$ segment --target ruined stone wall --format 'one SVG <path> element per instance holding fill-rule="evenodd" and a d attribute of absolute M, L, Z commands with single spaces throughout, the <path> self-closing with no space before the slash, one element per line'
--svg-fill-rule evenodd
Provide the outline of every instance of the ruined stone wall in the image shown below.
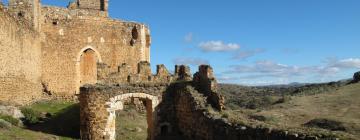
<path fill-rule="evenodd" d="M 35 30 L 39 31 L 41 27 L 40 26 L 41 16 L 40 12 L 41 8 L 41 5 L 40 0 L 9 0 L 9 4 L 8 7 L 9 13 L 10 13 L 15 17 L 19 19 L 23 19 L 27 20 L 30 25 L 31 23 L 31 28 L 35 29 Z"/>
<path fill-rule="evenodd" d="M 224 97 L 218 92 L 217 81 L 214 76 L 212 67 L 208 65 L 201 65 L 200 67 L 199 65 L 199 70 L 194 75 L 193 81 L 193 85 L 196 89 L 198 91 L 206 96 L 209 103 L 215 108 L 219 110 L 221 110 L 225 109 L 224 102 Z"/>
<path fill-rule="evenodd" d="M 9 102 L 13 104 L 23 104 L 28 103 L 35 100 L 41 96 L 42 90 L 40 81 L 41 71 L 40 57 L 41 53 L 41 47 L 38 34 L 31 28 L 31 24 L 22 19 L 17 19 L 12 16 L 7 10 L 0 6 L 0 90 L 0 101 L 5 102 Z"/>
<path fill-rule="evenodd" d="M 122 110 L 125 102 L 132 98 L 142 99 L 147 100 L 146 105 L 148 124 L 148 137 L 153 137 L 155 133 L 156 120 L 157 108 L 158 104 L 162 101 L 162 97 L 166 90 L 167 85 L 163 84 L 130 84 L 128 85 L 109 86 L 103 85 L 87 85 L 81 88 L 81 94 L 79 95 L 80 107 L 80 116 L 81 120 L 80 124 L 81 134 L 81 139 L 88 140 L 95 140 L 99 139 L 114 140 L 115 138 L 115 111 Z"/>
<path fill-rule="evenodd" d="M 185 128 L 181 125 L 191 121 L 184 120 L 176 115 L 185 115 L 177 112 L 176 108 L 184 108 L 186 112 L 187 107 L 199 106 L 190 101 L 180 102 L 183 101 L 182 95 L 188 93 L 186 87 L 190 86 L 191 87 L 195 84 L 201 84 L 200 81 L 192 81 L 190 70 L 188 66 L 175 66 L 176 71 L 174 75 L 170 74 L 163 65 L 158 65 L 156 74 L 152 75 L 150 68 L 150 64 L 147 62 L 140 62 L 138 65 L 138 70 L 136 74 L 131 74 L 127 75 L 129 70 L 126 65 L 120 66 L 117 72 L 110 72 L 110 68 L 105 64 L 98 64 L 99 81 L 97 85 L 86 85 L 81 88 L 79 97 L 81 113 L 81 133 L 82 139 L 100 139 L 113 140 L 115 137 L 114 123 L 115 119 L 115 110 L 123 109 L 123 104 L 133 98 L 146 100 L 148 127 L 148 139 L 168 139 L 167 134 L 178 137 L 178 136 L 182 136 L 180 128 Z M 204 93 L 200 93 L 193 89 L 193 90 L 199 98 L 203 99 L 203 106 L 209 102 L 206 98 L 211 97 Z M 190 117 L 195 117 L 191 114 L 184 114 Z M 204 67 L 211 68 L 208 66 L 200 66 L 200 70 Z M 99 114 L 99 110 L 106 110 L 106 112 L 102 111 Z M 206 91 L 211 91 L 211 89 L 204 89 Z M 191 127 L 192 123 L 186 126 Z M 164 138 L 162 133 L 166 133 Z M 204 80 L 207 84 L 209 81 Z M 164 127 L 168 127 L 165 131 Z M 173 128 L 173 132 L 169 130 Z M 213 106 L 209 105 L 210 109 Z M 183 117 L 186 119 L 189 117 Z M 192 98 L 184 98 L 188 99 Z M 218 106 L 222 105 L 214 105 Z"/>
<path fill-rule="evenodd" d="M 111 67 L 103 63 L 99 63 L 97 67 L 98 79 L 98 83 L 107 84 L 111 84 L 134 83 L 169 83 L 174 80 L 176 76 L 169 73 L 169 72 L 164 65 L 157 65 L 156 74 L 154 75 L 152 74 L 150 66 L 150 63 L 145 61 L 141 61 L 143 62 L 138 63 L 137 70 L 136 74 L 131 72 L 131 67 L 126 64 L 119 66 L 118 67 L 117 71 L 111 71 Z"/>
<path fill-rule="evenodd" d="M 137 73 L 138 63 L 142 61 L 150 61 L 149 53 L 150 38 L 146 38 L 149 34 L 149 30 L 146 26 L 142 24 L 111 19 L 99 16 L 92 15 L 90 11 L 82 9 L 71 9 L 52 7 L 42 7 L 42 13 L 44 20 L 42 26 L 42 32 L 44 35 L 46 40 L 42 45 L 42 79 L 48 90 L 58 95 L 67 95 L 71 96 L 78 92 L 80 78 L 79 77 L 79 63 L 81 55 L 86 49 L 90 49 L 96 52 L 97 62 L 106 64 L 111 72 L 115 72 L 118 71 L 118 67 L 126 63 L 129 68 L 129 73 Z"/>
<path fill-rule="evenodd" d="M 82 9 L 86 9 L 94 11 L 100 11 L 104 12 L 108 11 L 108 0 L 77 0 L 76 3 L 78 7 L 78 8 Z"/>
<path fill-rule="evenodd" d="M 291 132 L 285 130 L 281 130 L 273 129 L 261 126 L 252 126 L 244 124 L 230 123 L 226 118 L 222 118 L 218 111 L 213 113 L 209 112 L 209 107 L 208 103 L 205 98 L 202 94 L 197 92 L 192 86 L 178 86 L 174 98 L 175 110 L 176 118 L 173 120 L 167 120 L 174 126 L 173 131 L 179 131 L 178 134 L 186 137 L 184 139 L 193 140 L 240 140 L 238 139 L 245 140 L 325 140 L 336 139 L 332 137 L 324 135 L 315 135 L 303 133 Z"/>

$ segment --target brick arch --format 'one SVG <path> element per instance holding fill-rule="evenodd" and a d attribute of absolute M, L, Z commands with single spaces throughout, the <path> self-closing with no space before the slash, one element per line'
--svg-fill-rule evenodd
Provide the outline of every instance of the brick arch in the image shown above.
<path fill-rule="evenodd" d="M 83 48 L 78 52 L 78 54 L 76 59 L 76 63 L 77 61 L 79 63 L 81 59 L 82 54 L 87 50 L 91 50 L 94 51 L 97 57 L 99 62 L 102 63 L 103 62 L 100 54 L 99 51 L 96 51 L 98 50 L 91 46 L 87 46 Z"/>
<path fill-rule="evenodd" d="M 116 118 L 116 113 L 114 113 L 118 110 L 123 110 L 123 107 L 125 100 L 132 98 L 137 98 L 142 99 L 146 101 L 146 109 L 147 115 L 148 131 L 147 129 L 148 135 L 148 139 L 153 139 L 154 135 L 154 128 L 156 121 L 156 115 L 154 115 L 155 109 L 158 105 L 159 104 L 159 100 L 157 96 L 149 95 L 151 94 L 141 93 L 128 93 L 126 94 L 118 95 L 111 98 L 109 100 L 106 104 L 108 113 L 109 114 L 107 120 L 105 127 L 105 133 L 104 131 L 105 136 L 109 138 L 111 140 L 115 140 L 116 136 L 115 126 Z"/>
<path fill-rule="evenodd" d="M 82 68 L 81 64 L 82 56 L 87 53 L 86 52 L 90 51 L 94 53 L 95 57 L 96 61 L 94 65 L 97 65 L 95 64 L 98 63 L 102 63 L 102 59 L 100 54 L 94 47 L 90 46 L 87 46 L 83 48 L 78 53 L 76 57 L 76 82 L 75 80 L 76 84 L 76 91 L 75 91 L 77 95 L 79 93 L 79 89 L 81 85 L 81 79 L 82 81 L 81 74 L 82 74 L 81 71 L 81 66 Z M 94 72 L 95 70 L 95 72 L 98 70 L 95 68 Z M 93 66 L 95 67 L 97 66 Z M 95 81 L 94 83 L 96 83 Z"/>

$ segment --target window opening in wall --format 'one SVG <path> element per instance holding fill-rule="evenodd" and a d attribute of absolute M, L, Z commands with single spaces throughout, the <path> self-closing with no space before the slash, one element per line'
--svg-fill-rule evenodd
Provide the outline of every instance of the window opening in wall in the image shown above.
<path fill-rule="evenodd" d="M 138 35 L 138 31 L 136 27 L 133 27 L 132 32 L 132 38 L 130 42 L 130 45 L 133 46 L 136 42 L 138 38 L 139 34 Z"/>
<path fill-rule="evenodd" d="M 162 136 L 166 136 L 169 132 L 169 129 L 167 125 L 163 125 L 162 127 L 161 125 L 161 134 Z"/>
<path fill-rule="evenodd" d="M 100 0 L 100 9 L 101 11 L 105 11 L 105 1 L 104 0 Z"/>
<path fill-rule="evenodd" d="M 19 12 L 18 15 L 18 17 L 24 17 L 24 16 L 23 12 Z"/>
<path fill-rule="evenodd" d="M 54 25 L 58 25 L 58 21 L 53 21 L 52 24 Z"/>

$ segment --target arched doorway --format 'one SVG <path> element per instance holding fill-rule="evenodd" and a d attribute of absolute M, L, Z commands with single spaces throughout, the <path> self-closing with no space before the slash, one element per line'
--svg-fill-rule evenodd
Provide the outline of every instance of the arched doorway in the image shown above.
<path fill-rule="evenodd" d="M 111 102 L 107 102 L 107 106 L 109 106 L 110 107 L 106 109 L 109 111 L 109 114 L 105 128 L 106 132 L 105 131 L 107 138 L 108 136 L 110 140 L 115 140 L 116 138 L 116 129 L 115 131 L 116 125 L 116 111 L 125 109 L 124 108 L 124 103 L 130 99 L 131 101 L 135 98 L 139 99 L 145 102 L 146 112 L 147 132 L 147 139 L 149 140 L 153 140 L 154 132 L 154 128 L 156 120 L 156 115 L 154 115 L 155 109 L 158 104 L 159 104 L 159 100 L 158 97 L 151 95 L 143 93 L 126 93 L 128 94 L 124 94 L 116 96 L 110 99 Z M 123 124 L 118 124 L 121 125 Z"/>
<path fill-rule="evenodd" d="M 84 85 L 87 84 L 95 84 L 97 81 L 97 63 L 102 62 L 101 59 L 100 55 L 97 50 L 89 46 L 84 48 L 79 52 L 76 64 L 77 77 L 76 82 L 76 89 L 77 87 L 76 93 L 79 93 L 79 88 Z"/>
<path fill-rule="evenodd" d="M 97 60 L 96 56 L 95 51 L 91 49 L 86 49 L 81 56 L 80 61 L 80 86 L 84 85 L 85 84 L 95 84 L 97 81 Z"/>

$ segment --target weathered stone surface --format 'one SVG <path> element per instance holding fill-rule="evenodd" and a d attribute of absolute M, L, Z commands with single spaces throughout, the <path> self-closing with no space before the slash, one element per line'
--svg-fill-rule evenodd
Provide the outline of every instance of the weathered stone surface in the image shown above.
<path fill-rule="evenodd" d="M 21 109 L 20 111 L 17 107 L 11 106 L 4 106 L 0 105 L 0 114 L 8 115 L 13 117 L 14 118 L 19 119 L 24 117 L 24 116 L 21 111 Z"/>
<path fill-rule="evenodd" d="M 97 73 L 97 63 L 105 64 L 109 73 L 117 72 L 119 67 L 126 63 L 126 69 L 127 75 L 137 73 L 141 63 L 150 61 L 150 47 L 151 41 L 149 28 L 141 23 L 130 22 L 108 18 L 108 0 L 76 0 L 66 8 L 47 6 L 41 6 L 40 0 L 9 0 L 9 5 L 6 7 L 0 6 L 0 61 L 2 65 L 0 65 L 0 101 L 16 104 L 26 104 L 41 99 L 43 89 L 49 95 L 67 99 L 76 98 L 75 95 L 79 93 L 79 86 L 86 84 L 92 84 L 97 82 L 97 76 L 102 75 Z M 153 77 L 135 77 L 135 79 L 150 79 Z M 134 79 L 130 76 L 123 79 Z"/>

